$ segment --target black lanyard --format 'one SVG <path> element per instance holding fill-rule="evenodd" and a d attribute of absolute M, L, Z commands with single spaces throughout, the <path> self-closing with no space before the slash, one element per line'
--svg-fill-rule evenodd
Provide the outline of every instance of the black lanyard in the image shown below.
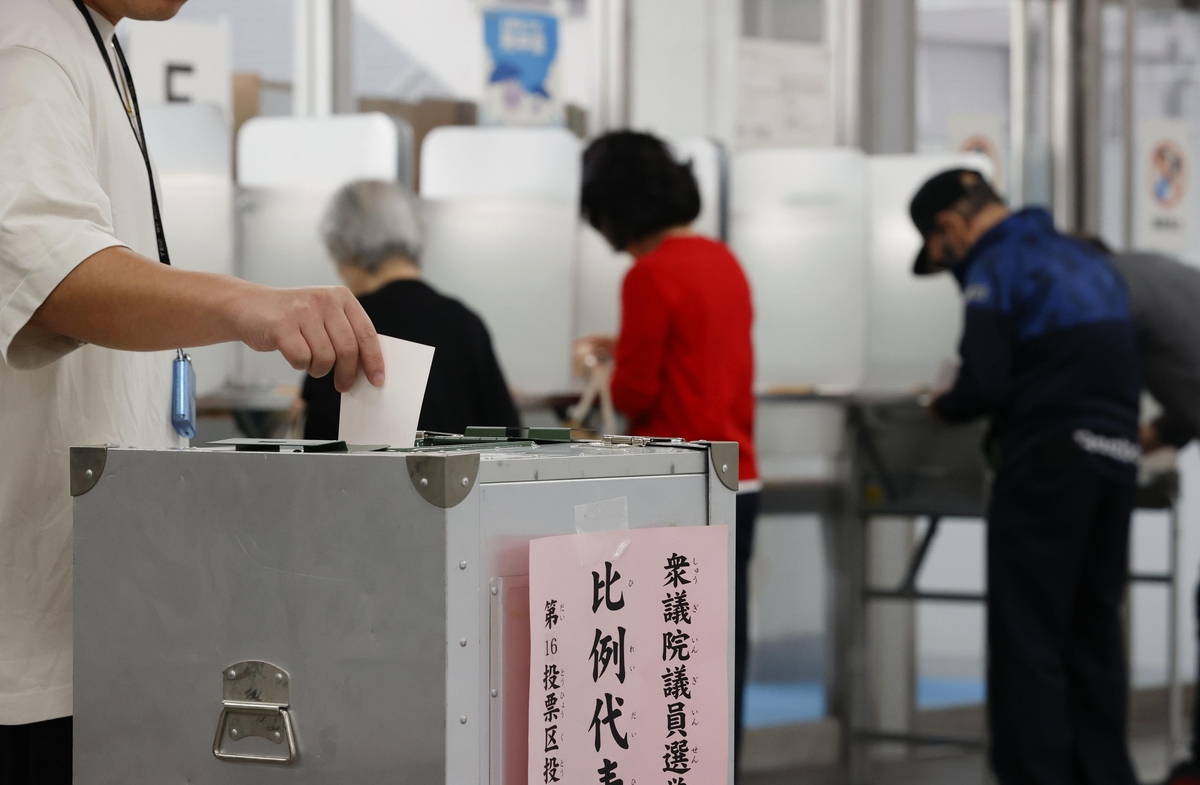
<path fill-rule="evenodd" d="M 132 77 L 119 43 L 114 34 L 113 43 L 133 108 L 134 117 L 130 117 L 126 108 L 124 96 L 106 46 L 92 16 L 85 6 L 83 0 L 74 0 L 75 4 L 85 19 L 100 50 L 137 141 L 144 161 L 149 179 L 150 191 L 159 259 L 161 263 L 169 265 L 170 261 L 157 198 L 153 172 L 144 138 L 144 130 Z M 136 117 L 136 127 L 133 121 Z"/>

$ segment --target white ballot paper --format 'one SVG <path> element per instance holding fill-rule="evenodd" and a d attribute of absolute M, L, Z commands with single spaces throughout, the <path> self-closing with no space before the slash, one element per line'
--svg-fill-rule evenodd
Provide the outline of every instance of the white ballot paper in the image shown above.
<path fill-rule="evenodd" d="M 353 388 L 341 396 L 339 439 L 350 444 L 386 444 L 396 447 L 410 447 L 414 445 L 417 427 L 434 352 L 434 347 L 381 335 L 379 339 L 385 366 L 385 382 L 380 388 L 370 385 L 361 369 Z"/>

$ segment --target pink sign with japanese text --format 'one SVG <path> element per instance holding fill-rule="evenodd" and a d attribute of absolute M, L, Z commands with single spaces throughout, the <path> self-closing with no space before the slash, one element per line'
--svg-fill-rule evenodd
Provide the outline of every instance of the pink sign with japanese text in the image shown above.
<path fill-rule="evenodd" d="M 530 626 L 529 785 L 557 783 L 615 785 L 724 785 L 728 784 L 730 693 L 728 526 L 704 526 L 622 530 L 544 538 L 530 542 Z"/>

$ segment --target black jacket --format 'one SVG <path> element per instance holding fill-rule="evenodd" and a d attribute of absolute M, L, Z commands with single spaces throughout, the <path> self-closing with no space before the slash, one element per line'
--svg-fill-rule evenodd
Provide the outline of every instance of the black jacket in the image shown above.
<path fill-rule="evenodd" d="M 1134 329 L 1125 284 L 1103 253 L 1058 233 L 1045 210 L 1027 209 L 1006 219 L 981 237 L 965 259 L 951 270 L 962 287 L 967 308 L 960 350 L 962 365 L 954 388 L 934 403 L 935 412 L 945 421 L 961 422 L 988 414 L 1002 424 L 1001 465 L 1020 459 L 1027 451 L 1051 437 L 1074 439 L 1086 451 L 1102 457 L 1101 464 L 1121 464 L 1121 477 L 1131 482 L 1137 457 L 1137 430 L 1140 384 Z"/>
<path fill-rule="evenodd" d="M 418 427 L 423 430 L 461 434 L 467 426 L 520 426 L 519 417 L 494 353 L 488 331 L 480 318 L 460 302 L 442 295 L 420 280 L 404 280 L 391 283 L 359 299 L 380 334 L 432 346 L 435 350 Z M 306 377 L 301 395 L 307 404 L 304 437 L 310 439 L 337 439 L 340 399 L 331 373 L 319 379 Z"/>

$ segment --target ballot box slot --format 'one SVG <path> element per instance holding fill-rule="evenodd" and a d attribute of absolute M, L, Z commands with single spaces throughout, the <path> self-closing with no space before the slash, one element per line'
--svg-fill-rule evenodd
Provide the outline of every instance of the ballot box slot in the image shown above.
<path fill-rule="evenodd" d="M 330 440 L 275 439 L 232 438 L 207 443 L 211 446 L 233 446 L 237 452 L 304 452 L 308 453 L 329 452 L 349 452 L 346 441 Z M 356 451 L 380 449 L 385 446 L 356 446 Z"/>

